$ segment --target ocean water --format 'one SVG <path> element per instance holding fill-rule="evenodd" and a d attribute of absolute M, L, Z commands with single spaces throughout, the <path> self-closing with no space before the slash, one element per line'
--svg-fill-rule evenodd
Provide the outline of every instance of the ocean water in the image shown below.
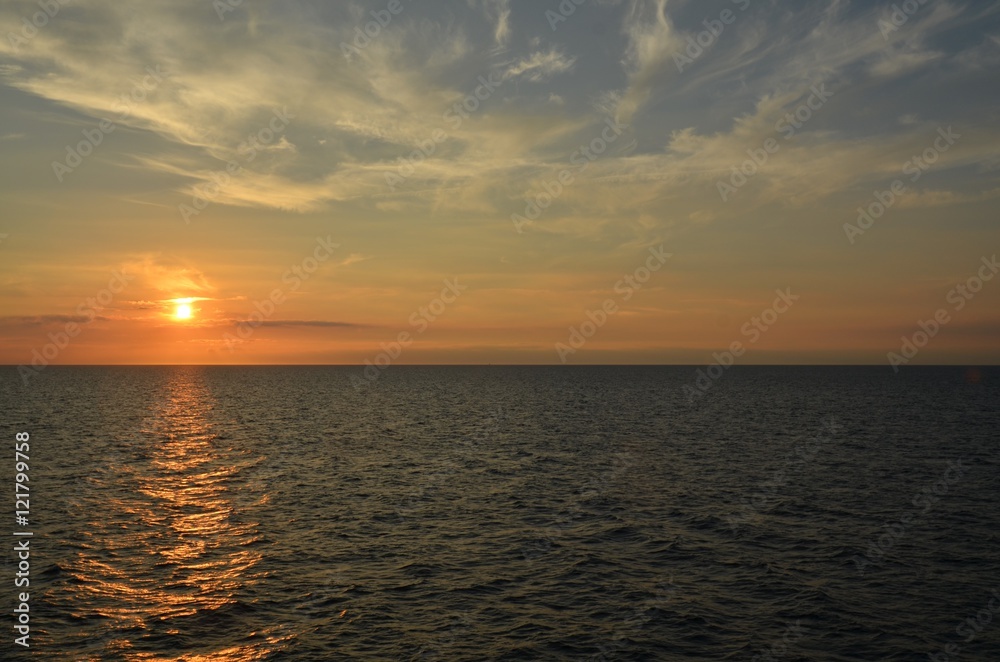
<path fill-rule="evenodd" d="M 11 615 L 0 648 L 1 659 L 242 661 L 257 660 L 1000 660 L 1000 434 L 1000 369 L 945 368 L 777 367 L 733 367 L 695 400 L 682 388 L 696 379 L 695 367 L 393 367 L 363 388 L 352 385 L 360 370 L 348 367 L 50 367 L 25 387 L 12 367 L 0 371 L 0 423 L 10 446 L 4 474 L 12 482 L 14 433 L 30 433 L 30 650 L 14 645 Z M 4 562 L 7 614 L 14 606 L 15 558 L 9 547 Z"/>

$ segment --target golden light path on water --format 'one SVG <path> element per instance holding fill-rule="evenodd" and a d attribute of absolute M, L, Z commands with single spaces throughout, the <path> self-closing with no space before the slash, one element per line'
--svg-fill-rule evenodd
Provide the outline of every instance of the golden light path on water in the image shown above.
<path fill-rule="evenodd" d="M 103 499 L 88 523 L 87 542 L 68 571 L 75 580 L 67 597 L 77 618 L 103 618 L 103 654 L 90 659 L 160 660 L 237 662 L 262 659 L 281 647 L 291 636 L 278 630 L 244 633 L 245 644 L 234 645 L 230 635 L 227 646 L 209 651 L 220 613 L 239 607 L 240 599 L 263 577 L 255 568 L 262 556 L 251 547 L 259 538 L 255 522 L 242 522 L 235 492 L 231 489 L 236 475 L 255 460 L 219 441 L 208 418 L 214 402 L 198 368 L 171 371 L 165 387 L 165 397 L 144 423 L 141 436 L 145 457 L 125 460 L 98 479 L 96 492 Z M 152 651 L 178 651 L 175 657 Z"/>

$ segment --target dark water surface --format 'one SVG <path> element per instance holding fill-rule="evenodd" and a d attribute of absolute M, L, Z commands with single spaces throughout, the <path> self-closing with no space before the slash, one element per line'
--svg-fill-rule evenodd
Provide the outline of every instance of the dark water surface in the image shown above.
<path fill-rule="evenodd" d="M 682 391 L 696 376 L 692 367 L 392 367 L 370 388 L 353 388 L 354 367 L 50 367 L 25 388 L 12 367 L 0 372 L 0 418 L 10 455 L 3 472 L 12 488 L 14 432 L 31 433 L 31 650 L 13 646 L 14 554 L 5 556 L 6 622 L 0 657 L 54 660 L 555 660 L 559 659 L 684 660 L 1000 660 L 1000 586 L 1000 426 L 1000 370 L 987 368 L 813 368 L 735 367 L 694 403 Z"/>

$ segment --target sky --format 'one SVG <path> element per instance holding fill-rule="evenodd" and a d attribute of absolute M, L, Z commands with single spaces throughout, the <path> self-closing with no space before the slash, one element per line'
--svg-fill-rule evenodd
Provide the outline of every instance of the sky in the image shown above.
<path fill-rule="evenodd" d="M 197 0 L 5 0 L 0 15 L 0 364 L 127 364 L 702 364 L 988 364 L 1000 360 L 1000 279 L 993 280 L 1000 236 L 1000 3 L 975 1 L 557 0 Z"/>

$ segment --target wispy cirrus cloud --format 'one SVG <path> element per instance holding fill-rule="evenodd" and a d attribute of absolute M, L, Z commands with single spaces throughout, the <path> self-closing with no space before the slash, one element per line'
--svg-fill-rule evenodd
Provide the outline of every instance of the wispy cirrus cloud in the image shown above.
<path fill-rule="evenodd" d="M 132 106 L 122 125 L 159 136 L 161 148 L 107 158 L 113 165 L 164 176 L 185 204 L 215 183 L 229 161 L 241 167 L 211 199 L 220 206 L 311 213 L 337 207 L 398 214 L 458 212 L 505 218 L 513 200 L 526 196 L 539 175 L 563 167 L 572 152 L 598 132 L 607 113 L 633 125 L 636 154 L 606 154 L 578 177 L 589 184 L 568 190 L 538 228 L 583 226 L 580 210 L 615 207 L 627 215 L 652 217 L 677 207 L 677 197 L 704 208 L 714 180 L 734 165 L 815 83 L 830 82 L 844 103 L 807 127 L 759 176 L 760 188 L 773 201 L 796 189 L 800 200 L 882 176 L 887 166 L 873 153 L 921 141 L 917 124 L 898 125 L 892 135 L 861 136 L 867 112 L 856 100 L 875 86 L 921 73 L 929 81 L 945 81 L 957 65 L 968 71 L 997 48 L 995 37 L 927 47 L 936 33 L 975 26 L 996 10 L 954 1 L 924 8 L 887 39 L 877 30 L 882 8 L 853 8 L 844 2 L 807 4 L 793 14 L 774 2 L 755 4 L 738 16 L 693 68 L 678 76 L 670 58 L 705 26 L 689 5 L 660 0 L 599 3 L 595 8 L 622 27 L 601 44 L 614 60 L 604 67 L 589 60 L 585 77 L 571 39 L 543 46 L 545 23 L 502 0 L 469 0 L 463 11 L 426 12 L 411 5 L 354 58 L 346 58 L 336 45 L 351 40 L 367 13 L 359 2 L 333 6 L 301 2 L 280 11 L 266 4 L 246 3 L 220 23 L 196 4 L 149 3 L 141 16 L 110 0 L 95 0 L 85 8 L 70 9 L 20 49 L 0 42 L 0 77 L 6 84 L 94 117 L 115 116 L 122 96 L 141 83 L 145 66 L 160 66 L 168 75 L 163 83 Z M 448 127 L 443 112 L 476 89 L 478 77 L 492 72 L 506 82 L 457 128 Z M 396 192 L 387 190 L 384 175 L 443 126 L 449 135 Z M 250 153 L 243 148 L 281 107 L 294 115 L 285 133 Z M 877 103 L 894 117 L 915 113 L 914 106 L 880 99 Z M 15 21 L 30 3 L 16 2 L 0 8 L 0 19 Z M 978 150 L 940 165 L 938 173 L 982 157 Z M 570 31 L 588 22 L 575 16 L 559 29 Z M 484 34 L 501 50 L 475 48 Z M 176 283 L 200 293 L 207 282 Z M 807 177 L 821 165 L 826 168 L 823 178 Z M 692 114 L 691 103 L 706 109 Z"/>
<path fill-rule="evenodd" d="M 525 58 L 521 59 L 503 71 L 502 76 L 504 80 L 521 77 L 532 82 L 542 82 L 551 76 L 569 71 L 573 66 L 576 60 L 575 58 L 566 56 L 554 47 L 547 51 L 538 51 Z"/>

